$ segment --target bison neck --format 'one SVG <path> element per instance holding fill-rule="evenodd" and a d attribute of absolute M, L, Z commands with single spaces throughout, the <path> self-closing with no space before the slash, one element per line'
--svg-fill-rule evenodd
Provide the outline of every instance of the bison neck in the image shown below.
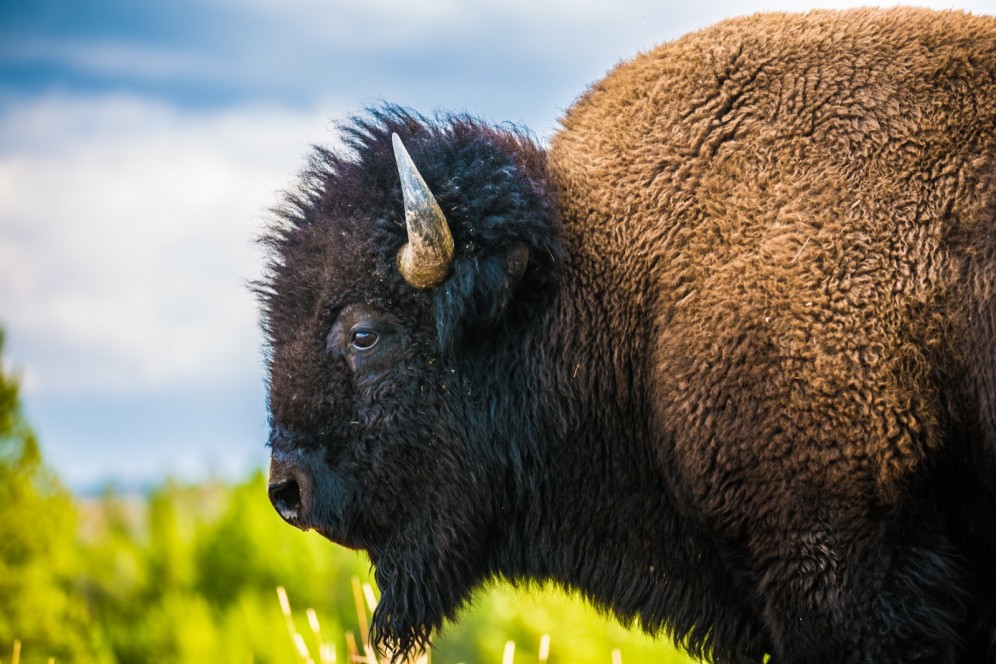
<path fill-rule="evenodd" d="M 521 379 L 513 395 L 494 396 L 507 407 L 505 431 L 530 432 L 509 447 L 518 451 L 509 463 L 509 504 L 499 506 L 491 564 L 492 573 L 506 578 L 548 581 L 580 591 L 627 623 L 635 622 L 651 633 L 666 632 L 694 652 L 761 652 L 765 645 L 744 598 L 751 597 L 745 580 L 732 577 L 723 555 L 694 520 L 686 515 L 660 468 L 658 453 L 666 434 L 653 426 L 647 380 L 650 331 L 640 310 L 620 311 L 618 298 L 594 298 L 566 287 L 539 329 L 544 331 L 505 351 L 518 359 Z"/>

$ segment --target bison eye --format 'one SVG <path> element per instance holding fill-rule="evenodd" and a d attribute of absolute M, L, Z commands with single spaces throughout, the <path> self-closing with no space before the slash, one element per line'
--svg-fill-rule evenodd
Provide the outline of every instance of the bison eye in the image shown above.
<path fill-rule="evenodd" d="M 358 329 L 353 331 L 351 335 L 350 344 L 354 349 L 361 350 L 367 350 L 373 347 L 378 342 L 379 338 L 378 334 L 370 330 L 364 329 Z"/>
<path fill-rule="evenodd" d="M 369 305 L 356 303 L 345 306 L 338 313 L 325 339 L 326 350 L 332 356 L 346 359 L 354 371 L 365 368 L 369 371 L 373 360 L 389 365 L 393 350 L 397 349 L 402 337 L 402 324 L 394 315 L 376 309 Z"/>

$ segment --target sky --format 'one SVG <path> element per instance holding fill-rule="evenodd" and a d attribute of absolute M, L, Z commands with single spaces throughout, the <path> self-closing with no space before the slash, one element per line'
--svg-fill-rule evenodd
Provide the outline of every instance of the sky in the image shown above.
<path fill-rule="evenodd" d="M 39 435 L 47 463 L 77 492 L 91 491 L 108 482 L 127 487 L 148 485 L 169 476 L 194 481 L 210 477 L 237 478 L 266 463 L 266 410 L 258 313 L 248 284 L 259 275 L 263 259 L 255 243 L 282 191 L 291 188 L 312 144 L 335 145 L 335 123 L 388 100 L 424 112 L 465 111 L 495 122 L 511 121 L 531 128 L 542 141 L 554 135 L 558 119 L 578 95 L 621 60 L 724 18 L 761 11 L 857 6 L 868 2 L 771 0 L 672 2 L 657 0 L 481 0 L 171 0 L 0 0 L 0 324 L 7 332 L 4 366 L 20 375 L 26 415 Z M 995 14 L 996 0 L 906 3 Z"/>

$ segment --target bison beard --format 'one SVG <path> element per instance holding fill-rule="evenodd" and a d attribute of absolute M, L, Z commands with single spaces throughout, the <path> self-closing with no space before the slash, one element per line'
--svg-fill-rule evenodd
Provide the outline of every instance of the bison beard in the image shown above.
<path fill-rule="evenodd" d="M 370 635 L 371 641 L 391 653 L 394 661 L 403 661 L 426 648 L 432 631 L 442 626 L 443 616 L 438 607 L 447 605 L 455 607 L 456 602 L 444 603 L 431 584 L 437 580 L 426 573 L 425 566 L 414 564 L 406 558 L 401 558 L 408 564 L 396 565 L 386 562 L 376 566 L 376 580 L 379 587 L 383 589 L 381 600 L 374 612 Z"/>
<path fill-rule="evenodd" d="M 395 661 L 407 660 L 427 647 L 431 633 L 442 626 L 444 618 L 455 619 L 456 612 L 473 586 L 466 581 L 470 571 L 466 569 L 467 560 L 452 560 L 453 566 L 444 564 L 450 559 L 437 555 L 429 556 L 424 546 L 425 534 L 418 534 L 409 541 L 397 544 L 399 549 L 384 556 L 370 555 L 375 565 L 375 578 L 383 593 L 374 612 L 370 635 L 372 642 L 387 650 Z"/>
<path fill-rule="evenodd" d="M 382 594 L 371 636 L 399 659 L 427 646 L 429 638 L 489 579 L 550 582 L 579 592 L 600 607 L 720 664 L 996 663 L 996 162 L 996 19 L 951 12 L 899 9 L 760 15 L 724 22 L 623 63 L 576 101 L 547 150 L 521 130 L 454 115 L 430 119 L 389 106 L 343 124 L 345 150 L 315 150 L 309 167 L 263 239 L 271 257 L 259 293 L 266 336 L 272 442 L 270 499 L 286 521 L 370 553 Z"/>

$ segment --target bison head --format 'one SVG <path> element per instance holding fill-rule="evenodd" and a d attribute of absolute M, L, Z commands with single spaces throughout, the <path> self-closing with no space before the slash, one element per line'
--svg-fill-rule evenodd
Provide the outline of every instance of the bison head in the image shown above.
<path fill-rule="evenodd" d="M 547 176 L 544 152 L 516 129 L 496 129 L 462 116 L 431 120 L 390 107 L 344 125 L 345 148 L 338 151 L 316 148 L 297 190 L 287 197 L 262 241 L 270 253 L 266 277 L 257 285 L 267 342 L 271 461 L 269 494 L 276 509 L 292 526 L 315 530 L 334 542 L 369 552 L 383 596 L 374 618 L 373 635 L 377 642 L 405 654 L 423 646 L 431 630 L 454 613 L 471 588 L 494 571 L 492 555 L 502 534 L 498 515 L 512 508 L 522 473 L 523 446 L 529 437 L 529 406 L 520 403 L 530 376 L 523 350 L 541 331 L 544 315 L 557 290 L 560 252 L 553 191 Z"/>

